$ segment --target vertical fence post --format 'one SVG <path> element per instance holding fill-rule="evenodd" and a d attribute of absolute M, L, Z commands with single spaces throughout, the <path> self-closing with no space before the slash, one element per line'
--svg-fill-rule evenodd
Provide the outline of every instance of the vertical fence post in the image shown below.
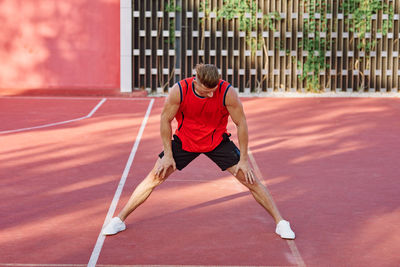
<path fill-rule="evenodd" d="M 181 68 L 182 64 L 181 59 L 181 42 L 182 38 L 181 37 L 183 32 L 182 25 L 182 12 L 186 12 L 184 10 L 178 9 L 180 10 L 176 11 L 175 17 L 176 21 L 175 26 L 175 32 L 178 31 L 182 34 L 178 36 L 176 34 L 175 37 L 175 56 L 176 58 L 175 65 L 175 82 L 179 81 L 181 76 L 180 74 L 183 70 Z M 182 4 L 181 0 L 176 0 L 176 6 L 181 7 L 182 9 Z M 178 71 L 176 71 L 176 70 L 180 70 Z"/>
<path fill-rule="evenodd" d="M 121 0 L 120 3 L 120 92 L 132 92 L 132 4 L 131 0 Z"/>

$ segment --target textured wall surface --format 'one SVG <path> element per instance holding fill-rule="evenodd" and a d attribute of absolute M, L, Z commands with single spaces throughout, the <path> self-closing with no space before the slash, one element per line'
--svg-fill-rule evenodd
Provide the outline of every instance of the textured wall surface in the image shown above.
<path fill-rule="evenodd" d="M 25 0 L 0 0 L 0 23 L 1 27 L 0 44 L 0 89 L 83 89 L 112 89 L 119 88 L 120 33 L 119 0 Z"/>

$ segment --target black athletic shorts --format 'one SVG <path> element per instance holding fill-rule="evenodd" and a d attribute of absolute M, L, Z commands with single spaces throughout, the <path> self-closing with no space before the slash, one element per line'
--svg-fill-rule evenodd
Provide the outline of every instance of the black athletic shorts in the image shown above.
<path fill-rule="evenodd" d="M 212 151 L 203 153 L 219 166 L 221 169 L 223 171 L 235 165 L 239 162 L 240 156 L 240 152 L 236 145 L 230 140 L 228 135 L 224 132 L 223 139 L 219 145 Z M 190 152 L 186 151 L 182 149 L 182 143 L 178 136 L 174 135 L 174 139 L 171 141 L 172 145 L 172 149 L 173 157 L 175 161 L 177 170 L 181 170 L 187 166 L 188 164 L 202 153 Z M 162 158 L 164 155 L 164 151 L 159 154 L 159 158 Z"/>

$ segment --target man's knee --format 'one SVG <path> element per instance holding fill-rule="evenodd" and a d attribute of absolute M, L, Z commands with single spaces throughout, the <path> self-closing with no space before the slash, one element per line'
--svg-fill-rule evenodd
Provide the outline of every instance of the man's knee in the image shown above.
<path fill-rule="evenodd" d="M 255 178 L 253 182 L 254 183 L 249 183 L 245 178 L 244 176 L 242 179 L 237 178 L 241 181 L 242 185 L 243 184 L 251 191 L 256 191 L 262 189 L 263 185 L 257 177 L 253 177 Z"/>
<path fill-rule="evenodd" d="M 157 167 L 157 163 L 152 170 L 150 176 L 150 178 L 154 186 L 154 187 L 162 183 L 163 182 L 174 172 L 173 167 L 168 168 L 168 169 L 165 173 L 164 177 L 161 177 L 161 173 L 160 175 L 156 175 Z"/>

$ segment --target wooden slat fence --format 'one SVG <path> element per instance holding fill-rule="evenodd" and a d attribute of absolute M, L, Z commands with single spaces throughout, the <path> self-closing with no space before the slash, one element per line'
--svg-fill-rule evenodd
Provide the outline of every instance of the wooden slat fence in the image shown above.
<path fill-rule="evenodd" d="M 228 81 L 240 92 L 253 93 L 279 91 L 294 92 L 299 91 L 398 92 L 400 84 L 399 57 L 399 26 L 400 0 L 388 0 L 378 1 L 381 7 L 369 17 L 363 19 L 371 22 L 371 28 L 364 29 L 365 34 L 352 27 L 358 23 L 360 4 L 369 1 L 361 0 L 323 1 L 319 0 L 257 1 L 213 0 L 203 1 L 197 0 L 141 1 L 133 0 L 133 88 L 143 88 L 149 91 L 160 93 L 167 92 L 169 87 L 179 80 L 194 74 L 193 69 L 198 62 L 217 64 L 223 79 Z M 245 29 L 241 29 L 240 15 L 244 20 L 256 22 Z M 226 15 L 219 19 L 221 10 L 239 12 L 232 18 Z M 236 8 L 247 3 L 250 8 L 241 14 Z M 271 28 L 265 25 L 270 20 Z M 301 74 L 308 73 L 302 80 Z M 354 6 L 353 10 L 345 4 Z"/>

